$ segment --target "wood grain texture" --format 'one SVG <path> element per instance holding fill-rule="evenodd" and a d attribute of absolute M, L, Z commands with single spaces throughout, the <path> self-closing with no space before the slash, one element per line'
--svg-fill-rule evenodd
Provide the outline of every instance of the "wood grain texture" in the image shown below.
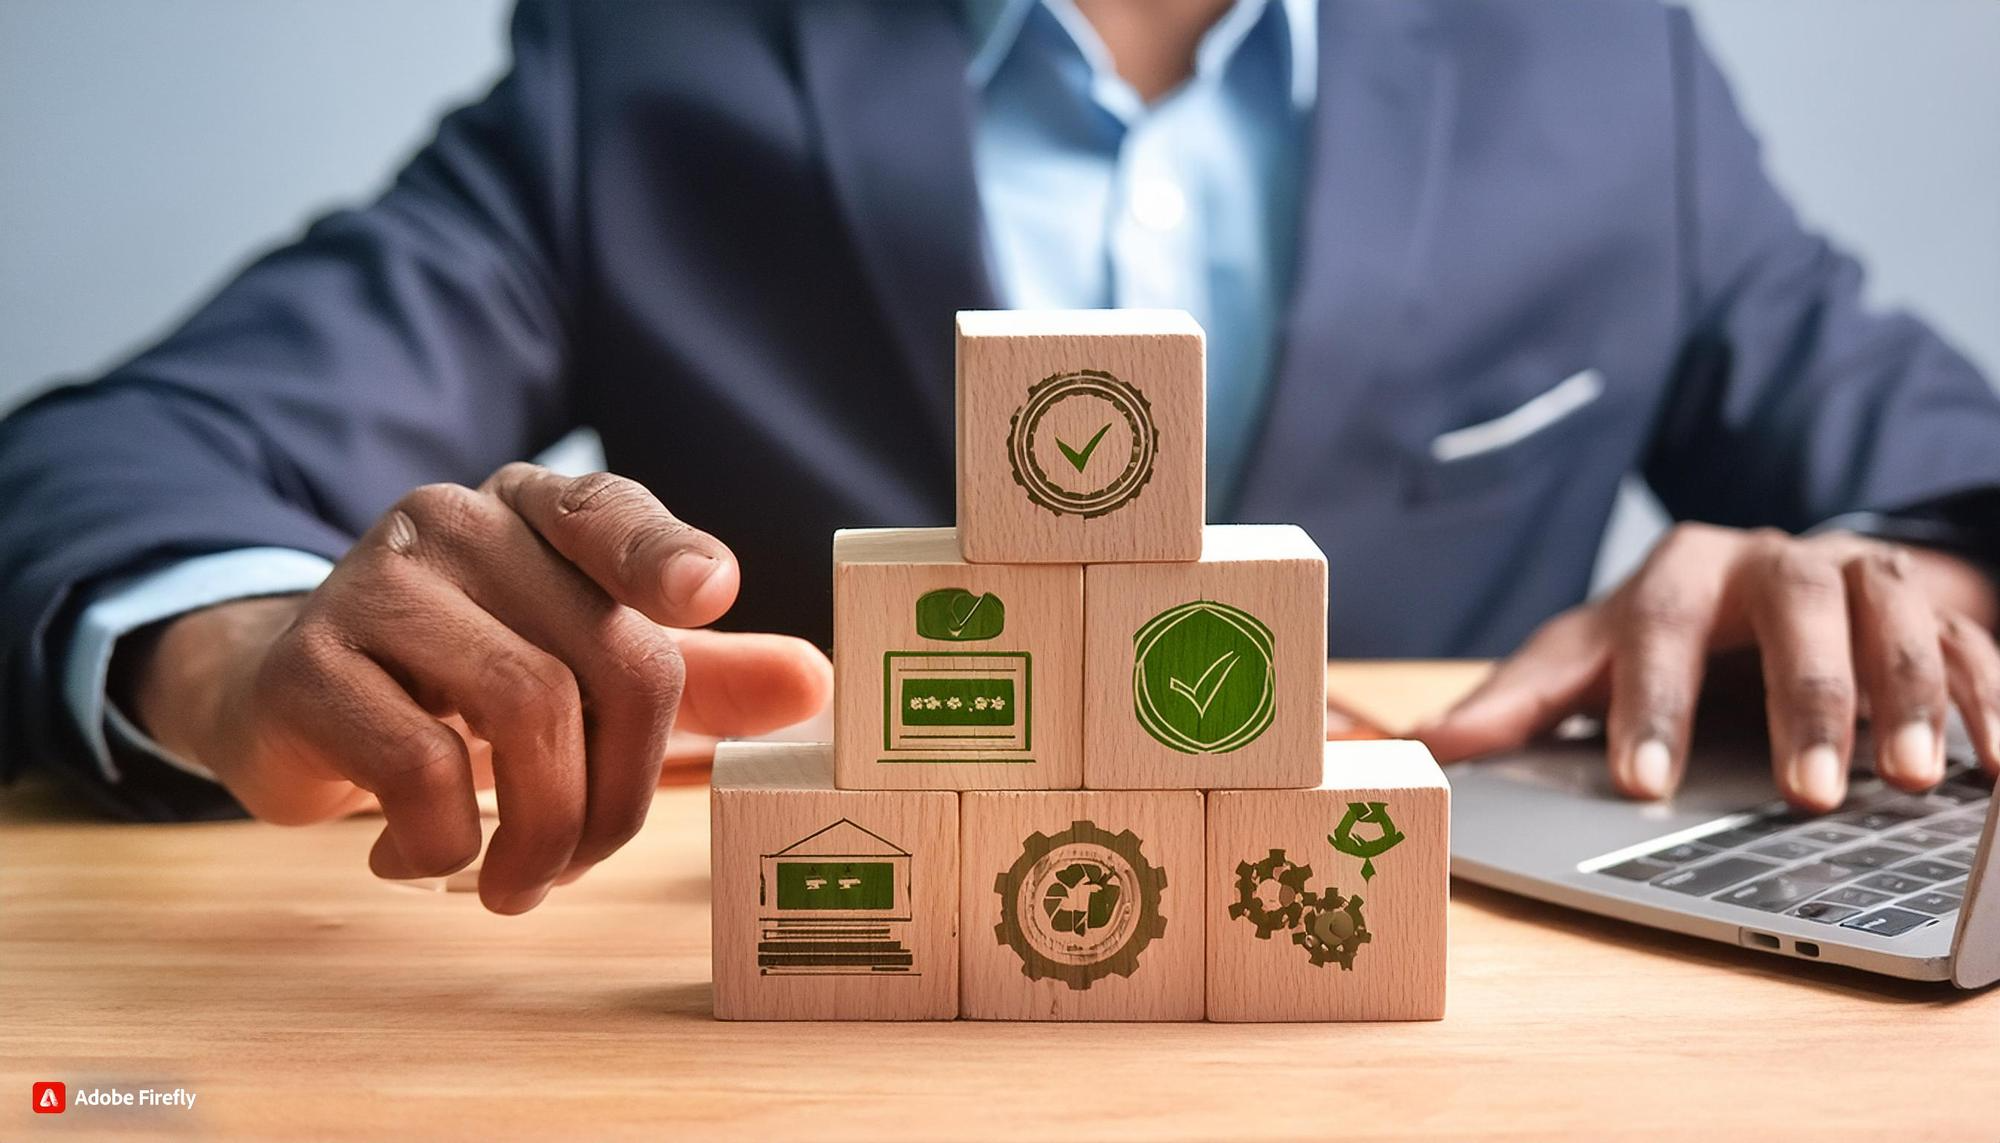
<path fill-rule="evenodd" d="M 2000 1088 L 2000 996 L 1890 980 L 1624 924 L 1461 884 L 1450 906 L 1449 1018 L 1441 1022 L 1328 1025 L 906 1023 L 871 1026 L 719 1022 L 711 1014 L 707 791 L 665 789 L 633 843 L 525 917 L 487 915 L 470 895 L 420 893 L 370 878 L 364 864 L 379 818 L 290 830 L 252 823 L 145 825 L 105 822 L 34 777 L 0 795 L 0 1137 L 166 1134 L 221 1140 L 437 1138 L 950 1140 L 1467 1139 L 1595 1141 L 1977 1139 L 1992 1135 L 1990 1091 Z M 29 1112 L 27 1089 L 34 1080 L 190 1086 L 201 1098 L 193 1112 L 92 1120 L 73 1108 L 59 1129 Z M 1395 671 L 1401 708 L 1442 706 L 1463 671 Z M 1874 1093 L 1921 1093 L 1911 1098 L 1856 1096 L 1857 1058 Z M 1332 1079 L 1338 1104 L 1288 1094 L 1323 1092 Z"/>
<path fill-rule="evenodd" d="M 1327 742 L 1324 781 L 1312 790 L 1217 791 L 1208 798 L 1208 1018 L 1217 1021 L 1336 1021 L 1437 1020 L 1445 1015 L 1450 790 L 1439 768 L 1422 744 L 1407 741 Z M 1372 859 L 1372 876 L 1364 876 L 1364 858 L 1334 847 L 1332 838 L 1353 806 L 1383 805 L 1401 839 Z M 1349 836 L 1364 843 L 1383 838 L 1380 823 L 1355 823 Z M 1315 959 L 1313 946 L 1329 935 L 1339 940 Z M 1364 944 L 1349 933 L 1357 928 L 1369 933 Z M 1256 901 L 1232 917 L 1232 905 Z M 1255 884 L 1245 898 L 1245 879 Z M 1351 969 L 1340 962 L 1351 952 Z"/>
<path fill-rule="evenodd" d="M 1104 792 L 967 792 L 961 799 L 961 1014 L 970 1020 L 1200 1021 L 1203 1015 L 1203 801 L 1190 791 Z M 1009 902 L 1022 921 L 1018 926 L 1002 921 Z M 1104 904 L 1106 892 L 1117 896 L 1101 916 L 1088 910 Z M 1027 952 L 1010 941 L 1010 931 L 1021 931 Z M 1151 937 L 1132 944 L 1124 935 L 1149 933 Z M 1095 966 L 1123 966 L 1099 974 Z M 1079 864 L 1090 871 L 1078 881 Z"/>
<path fill-rule="evenodd" d="M 852 789 L 1074 788 L 1081 785 L 1083 570 L 1075 565 L 974 565 L 960 560 L 953 529 L 863 529 L 838 532 L 834 541 L 834 734 L 837 785 Z M 975 689 L 978 699 L 1003 699 L 1007 707 L 975 726 L 954 725 L 953 709 L 910 710 L 911 702 L 962 703 L 955 713 L 969 717 Z M 996 744 L 993 748 L 968 748 L 969 738 L 937 737 L 970 733 Z M 928 593 L 955 591 L 961 595 L 932 597 L 920 622 L 918 607 Z M 966 638 L 928 638 L 919 634 L 921 627 Z M 965 625 L 955 630 L 934 625 L 962 615 Z M 998 633 L 987 636 L 989 618 L 1005 615 Z M 975 615 L 964 602 L 990 593 Z"/>
<path fill-rule="evenodd" d="M 1318 783 L 1324 737 L 1327 570 L 1324 555 L 1302 530 L 1292 525 L 1210 525 L 1205 531 L 1203 559 L 1186 564 L 1093 564 L 1085 570 L 1086 634 L 1084 726 L 1084 785 L 1088 788 L 1305 788 Z M 1143 700 L 1155 705 L 1154 719 L 1193 719 L 1172 724 L 1207 734 L 1228 724 L 1228 708 L 1216 704 L 1199 714 L 1196 703 L 1231 698 L 1231 691 L 1213 699 L 1208 689 L 1219 679 L 1239 697 L 1264 671 L 1228 627 L 1207 616 L 1194 617 L 1226 636 L 1173 671 L 1142 668 L 1139 659 L 1172 649 L 1136 639 L 1160 616 L 1199 601 L 1225 605 L 1268 628 L 1272 691 L 1269 726 L 1247 743 L 1221 752 L 1190 753 L 1152 731 L 1138 708 Z M 1137 692 L 1135 673 L 1150 675 L 1144 700 Z M 1181 631 L 1199 637 L 1202 629 L 1188 626 Z M 1197 637 L 1189 646 L 1200 651 L 1206 644 Z"/>
<path fill-rule="evenodd" d="M 717 750 L 711 798 L 712 939 L 715 1016 L 732 1020 L 932 1020 L 956 1018 L 958 996 L 958 803 L 950 792 L 835 790 L 831 746 L 823 743 L 722 743 Z"/>
<path fill-rule="evenodd" d="M 1199 325 L 1184 311 L 1106 310 L 1098 311 L 984 311 L 960 313 L 957 331 L 957 524 L 967 560 L 1003 563 L 1161 561 L 1192 560 L 1199 555 L 1205 508 L 1205 340 Z M 1072 383 L 1084 370 L 1110 375 L 1104 389 Z M 1138 395 L 1134 403 L 1108 395 L 1127 386 Z"/>

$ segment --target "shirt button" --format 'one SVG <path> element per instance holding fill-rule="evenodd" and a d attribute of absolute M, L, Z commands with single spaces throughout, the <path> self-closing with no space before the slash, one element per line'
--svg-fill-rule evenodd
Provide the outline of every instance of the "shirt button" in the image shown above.
<path fill-rule="evenodd" d="M 1187 204 L 1185 195 L 1177 185 L 1167 178 L 1144 178 L 1134 186 L 1129 208 L 1134 220 L 1147 229 L 1158 231 L 1169 231 L 1180 227 L 1186 218 Z"/>

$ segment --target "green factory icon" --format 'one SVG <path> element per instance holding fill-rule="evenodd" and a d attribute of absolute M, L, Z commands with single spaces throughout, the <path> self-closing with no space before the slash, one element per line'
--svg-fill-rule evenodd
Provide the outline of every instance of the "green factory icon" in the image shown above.
<path fill-rule="evenodd" d="M 909 941 L 912 918 L 912 854 L 882 837 L 844 818 L 760 860 L 758 966 L 760 975 L 919 975 Z"/>

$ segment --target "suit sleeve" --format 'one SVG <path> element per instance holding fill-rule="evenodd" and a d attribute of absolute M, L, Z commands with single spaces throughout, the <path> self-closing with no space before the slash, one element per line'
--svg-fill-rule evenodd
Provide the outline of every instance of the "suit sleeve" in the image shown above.
<path fill-rule="evenodd" d="M 1684 10 L 1670 10 L 1679 129 L 1680 226 L 1687 338 L 1644 465 L 1648 481 L 1674 517 L 1734 526 L 1774 526 L 1797 532 L 1843 517 L 1908 518 L 1978 558 L 1992 559 L 2000 533 L 2000 399 L 1969 361 L 1923 324 L 1906 314 L 1873 312 L 1863 304 L 1861 271 L 1855 261 L 1804 228 L 1763 169 L 1758 146 Z"/>
<path fill-rule="evenodd" d="M 198 555 L 246 548 L 287 548 L 336 559 L 368 524 L 409 487 L 436 481 L 476 482 L 507 461 L 533 453 L 568 430 L 573 419 L 565 382 L 573 333 L 572 72 L 561 6 L 528 2 L 515 15 L 513 68 L 483 100 L 452 115 L 374 204 L 318 220 L 298 241 L 251 264 L 170 336 L 94 383 L 54 390 L 0 422 L 0 779 L 29 764 L 50 768 L 112 810 L 144 818 L 200 814 L 174 781 L 108 781 L 62 707 L 60 659 L 78 615 L 101 586 Z"/>

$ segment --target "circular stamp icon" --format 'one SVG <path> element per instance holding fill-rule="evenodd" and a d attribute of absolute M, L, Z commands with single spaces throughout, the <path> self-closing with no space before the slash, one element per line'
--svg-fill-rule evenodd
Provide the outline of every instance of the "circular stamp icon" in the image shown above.
<path fill-rule="evenodd" d="M 1275 691 L 1272 631 L 1242 609 L 1202 599 L 1173 607 L 1149 620 L 1135 635 L 1133 681 L 1136 717 L 1158 742 L 1190 755 L 1229 753 L 1257 739 L 1273 722 Z"/>
<path fill-rule="evenodd" d="M 1158 432 L 1148 400 L 1134 386 L 1105 371 L 1086 369 L 1052 375 L 1030 387 L 1026 401 L 1011 418 L 1007 453 L 1014 478 L 1032 502 L 1056 514 L 1091 518 L 1107 514 L 1134 500 L 1151 477 L 1158 450 Z"/>
<path fill-rule="evenodd" d="M 1159 904 L 1167 875 L 1144 860 L 1141 841 L 1130 830 L 1114 835 L 1089 821 L 1077 821 L 1053 837 L 1037 832 L 1027 838 L 1015 863 L 996 878 L 995 889 L 1001 899 L 1001 918 L 994 931 L 998 942 L 1012 947 L 1023 962 L 1023 974 L 1032 980 L 1057 979 L 1080 991 L 1106 975 L 1132 976 L 1142 950 L 1166 930 Z"/>

